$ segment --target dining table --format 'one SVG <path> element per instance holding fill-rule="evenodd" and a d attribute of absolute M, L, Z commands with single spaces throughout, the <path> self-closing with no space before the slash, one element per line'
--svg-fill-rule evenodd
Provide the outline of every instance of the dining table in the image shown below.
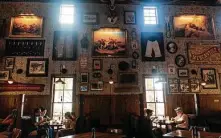
<path fill-rule="evenodd" d="M 96 132 L 95 134 L 96 138 L 125 138 L 125 136 L 121 134 L 109 133 Z M 88 133 L 84 133 L 67 136 L 61 137 L 58 138 L 91 138 L 92 134 L 92 132 L 86 132 Z"/>
<path fill-rule="evenodd" d="M 166 138 L 219 138 L 221 137 L 221 133 L 207 132 L 203 131 L 199 131 L 199 133 L 197 137 L 193 137 L 192 134 L 192 132 L 187 130 L 177 130 L 173 131 L 169 133 L 164 134 L 163 137 Z"/>

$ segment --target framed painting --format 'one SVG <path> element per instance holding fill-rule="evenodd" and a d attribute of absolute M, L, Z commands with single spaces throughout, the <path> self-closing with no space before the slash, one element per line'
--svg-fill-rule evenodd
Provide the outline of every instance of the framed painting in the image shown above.
<path fill-rule="evenodd" d="M 28 58 L 27 61 L 27 65 L 26 76 L 29 77 L 47 77 L 48 75 L 48 64 L 49 60 L 46 58 Z"/>
<path fill-rule="evenodd" d="M 142 32 L 141 35 L 141 49 L 142 57 L 142 61 L 165 61 L 164 46 L 163 33 L 159 32 Z"/>
<path fill-rule="evenodd" d="M 136 12 L 134 11 L 124 11 L 124 23 L 127 24 L 136 24 Z"/>
<path fill-rule="evenodd" d="M 201 64 L 214 65 L 220 65 L 221 63 L 221 49 L 220 44 L 210 44 L 206 45 L 196 44 L 187 44 L 188 52 L 188 60 L 190 64 L 198 64 L 203 65 Z"/>
<path fill-rule="evenodd" d="M 118 78 L 118 82 L 120 86 L 124 86 L 122 85 L 127 86 L 138 85 L 138 73 L 136 72 L 120 72 Z"/>
<path fill-rule="evenodd" d="M 175 58 L 175 64 L 179 67 L 184 67 L 186 64 L 186 60 L 184 56 L 182 55 L 177 55 Z"/>
<path fill-rule="evenodd" d="M 179 80 L 175 78 L 169 78 L 168 81 L 169 85 L 169 89 L 170 93 L 178 93 L 179 91 Z"/>
<path fill-rule="evenodd" d="M 6 57 L 5 60 L 5 69 L 8 69 L 13 70 L 15 62 L 15 57 Z"/>
<path fill-rule="evenodd" d="M 94 91 L 101 91 L 105 88 L 104 87 L 103 81 L 99 81 L 95 82 L 91 82 L 91 90 Z"/>
<path fill-rule="evenodd" d="M 176 73 L 176 69 L 174 64 L 169 64 L 168 67 L 168 74 L 171 75 L 175 75 Z"/>
<path fill-rule="evenodd" d="M 174 42 L 169 42 L 167 43 L 167 47 L 166 47 L 168 52 L 172 54 L 175 54 L 177 52 L 178 48 L 177 44 Z"/>
<path fill-rule="evenodd" d="M 88 90 L 88 85 L 80 85 L 80 92 L 87 92 Z"/>
<path fill-rule="evenodd" d="M 117 28 L 103 28 L 93 31 L 93 43 L 92 54 L 93 56 L 106 57 L 126 57 L 127 51 L 126 52 L 127 38 L 127 32 L 128 31 Z"/>
<path fill-rule="evenodd" d="M 93 70 L 102 70 L 102 60 L 100 59 L 93 59 Z"/>
<path fill-rule="evenodd" d="M 174 36 L 178 38 L 183 38 L 198 39 L 202 39 L 206 40 L 211 39 L 215 39 L 214 26 L 213 19 L 208 17 L 204 15 L 181 15 L 177 16 L 174 16 L 173 18 L 173 22 Z"/>
<path fill-rule="evenodd" d="M 88 73 L 81 73 L 81 75 L 80 73 L 81 77 L 80 80 L 81 78 L 81 83 L 88 83 L 89 77 Z"/>
<path fill-rule="evenodd" d="M 186 68 L 179 68 L 177 69 L 178 77 L 188 77 L 189 75 L 189 70 Z"/>
<path fill-rule="evenodd" d="M 82 22 L 85 24 L 98 24 L 99 20 L 99 16 L 98 13 L 97 13 L 87 12 L 89 13 L 84 13 L 82 17 Z"/>
<path fill-rule="evenodd" d="M 217 89 L 217 83 L 216 74 L 216 70 L 213 68 L 202 68 L 201 70 L 201 74 L 202 80 L 206 82 L 206 85 L 202 87 L 205 89 Z"/>
<path fill-rule="evenodd" d="M 193 78 L 191 79 L 190 80 L 190 88 L 191 92 L 196 93 L 200 92 L 200 80 L 198 79 Z"/>
<path fill-rule="evenodd" d="M 180 79 L 179 88 L 180 92 L 183 93 L 190 92 L 189 81 L 189 79 Z"/>
<path fill-rule="evenodd" d="M 7 81 L 9 78 L 9 71 L 0 71 L 0 81 Z"/>
<path fill-rule="evenodd" d="M 36 16 L 32 15 L 22 15 L 20 16 L 12 17 L 11 20 L 9 35 L 9 37 L 20 37 L 24 38 L 33 37 L 42 37 L 43 23 L 43 17 Z"/>
<path fill-rule="evenodd" d="M 77 33 L 72 31 L 55 31 L 54 33 L 53 50 L 53 54 L 52 59 L 55 60 L 64 60 L 75 61 L 77 57 Z"/>

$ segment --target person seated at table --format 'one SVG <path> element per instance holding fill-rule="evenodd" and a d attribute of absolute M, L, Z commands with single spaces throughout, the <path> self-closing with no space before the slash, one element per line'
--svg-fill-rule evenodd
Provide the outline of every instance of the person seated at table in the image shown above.
<path fill-rule="evenodd" d="M 188 120 L 188 116 L 184 113 L 182 108 L 180 107 L 178 107 L 174 109 L 176 112 L 177 116 L 174 118 L 170 118 L 175 121 L 176 125 L 176 127 L 177 129 L 181 129 L 188 130 L 189 124 Z"/>
<path fill-rule="evenodd" d="M 41 110 L 40 115 L 40 119 L 41 123 L 46 123 L 51 120 L 49 116 L 45 115 L 47 114 L 47 109 L 43 108 L 45 107 L 40 107 Z"/>
<path fill-rule="evenodd" d="M 15 114 L 17 114 L 17 110 L 15 109 L 11 111 L 13 112 L 9 114 L 5 119 L 0 122 L 0 132 L 6 131 L 6 130 L 11 128 L 8 127 L 11 127 L 15 121 L 17 115 Z M 7 130 L 9 131 L 11 130 Z"/>
<path fill-rule="evenodd" d="M 91 117 L 89 113 L 86 113 L 84 116 L 82 115 L 78 117 L 76 121 L 76 125 L 75 130 L 76 134 L 79 133 L 90 132 L 91 130 L 91 120 L 90 122 Z"/>

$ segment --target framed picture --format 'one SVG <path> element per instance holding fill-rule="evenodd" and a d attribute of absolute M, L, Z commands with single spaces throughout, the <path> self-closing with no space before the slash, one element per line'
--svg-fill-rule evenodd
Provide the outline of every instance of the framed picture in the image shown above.
<path fill-rule="evenodd" d="M 159 32 L 142 32 L 141 35 L 141 49 L 142 57 L 142 61 L 165 61 L 164 46 L 163 33 Z"/>
<path fill-rule="evenodd" d="M 102 60 L 100 59 L 93 59 L 93 70 L 102 70 Z"/>
<path fill-rule="evenodd" d="M 169 42 L 167 43 L 167 47 L 166 47 L 168 52 L 172 54 L 175 54 L 177 52 L 178 48 L 176 43 L 174 42 Z"/>
<path fill-rule="evenodd" d="M 181 93 L 186 92 L 184 93 L 189 92 L 190 92 L 189 81 L 189 79 L 180 79 L 179 89 Z"/>
<path fill-rule="evenodd" d="M 122 30 L 118 28 L 100 28 L 102 29 L 95 30 L 93 33 L 93 43 L 92 54 L 93 56 L 108 57 L 126 57 L 127 51 L 126 52 L 127 38 L 127 32 L 126 30 Z"/>
<path fill-rule="evenodd" d="M 11 18 L 11 22 L 9 34 L 9 37 L 21 37 L 25 38 L 30 37 L 42 37 L 43 23 L 43 18 L 38 16 L 30 15 L 21 15 L 23 16 L 19 16 L 13 17 Z"/>
<path fill-rule="evenodd" d="M 9 78 L 9 71 L 0 71 L 0 81 L 7 81 Z"/>
<path fill-rule="evenodd" d="M 190 80 L 190 88 L 191 92 L 198 93 L 196 92 L 200 92 L 200 80 L 198 79 L 193 78 L 191 79 Z"/>
<path fill-rule="evenodd" d="M 201 70 L 201 74 L 202 80 L 206 82 L 206 85 L 202 87 L 205 89 L 217 89 L 217 83 L 216 76 L 216 72 L 214 68 L 202 68 Z"/>
<path fill-rule="evenodd" d="M 169 89 L 170 93 L 178 93 L 179 91 L 179 80 L 175 78 L 170 78 L 168 79 Z"/>
<path fill-rule="evenodd" d="M 82 22 L 85 24 L 98 24 L 99 20 L 99 16 L 98 13 L 84 13 L 82 17 Z"/>
<path fill-rule="evenodd" d="M 187 44 L 188 54 L 188 60 L 190 64 L 199 64 L 216 65 L 220 65 L 221 63 L 221 49 L 220 44 L 209 44 L 205 45 L 199 44 Z"/>
<path fill-rule="evenodd" d="M 81 73 L 81 83 L 88 83 L 89 77 L 88 73 Z"/>
<path fill-rule="evenodd" d="M 186 64 L 186 60 L 184 56 L 182 55 L 177 55 L 175 58 L 175 64 L 179 67 L 184 67 Z"/>
<path fill-rule="evenodd" d="M 168 74 L 171 75 L 175 75 L 176 73 L 176 69 L 174 64 L 169 64 L 168 67 Z"/>
<path fill-rule="evenodd" d="M 136 24 L 136 12 L 132 11 L 124 11 L 124 23 L 127 24 Z"/>
<path fill-rule="evenodd" d="M 27 61 L 27 65 L 26 76 L 29 77 L 47 77 L 48 75 L 48 64 L 49 60 L 46 58 L 28 58 Z"/>
<path fill-rule="evenodd" d="M 179 38 L 183 38 L 200 39 L 215 39 L 214 32 L 214 26 L 213 19 L 208 17 L 204 15 L 178 15 L 180 16 L 176 16 L 173 18 L 173 22 L 174 36 Z"/>
<path fill-rule="evenodd" d="M 94 91 L 102 91 L 104 87 L 103 81 L 98 81 L 96 82 L 91 82 L 91 90 Z"/>
<path fill-rule="evenodd" d="M 179 68 L 177 69 L 178 77 L 188 77 L 189 75 L 189 70 L 186 68 Z"/>
<path fill-rule="evenodd" d="M 125 85 L 130 85 L 128 86 L 134 85 L 138 85 L 138 76 L 137 72 L 120 72 L 118 77 L 118 81 L 119 85 L 122 85 L 120 86 Z"/>
<path fill-rule="evenodd" d="M 88 90 L 88 85 L 80 85 L 80 92 L 87 92 Z"/>
<path fill-rule="evenodd" d="M 15 62 L 15 57 L 6 57 L 5 60 L 5 69 L 9 69 L 13 70 Z"/>
<path fill-rule="evenodd" d="M 55 31 L 54 33 L 53 50 L 53 54 L 52 59 L 55 60 L 64 60 L 75 61 L 77 57 L 77 33 L 72 31 Z"/>

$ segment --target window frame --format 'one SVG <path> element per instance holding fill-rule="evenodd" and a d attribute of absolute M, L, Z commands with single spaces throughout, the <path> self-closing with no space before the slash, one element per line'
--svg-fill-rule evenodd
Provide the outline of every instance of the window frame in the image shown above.
<path fill-rule="evenodd" d="M 75 4 L 60 4 L 59 13 L 59 20 L 58 20 L 60 25 L 74 25 L 76 21 L 75 17 L 76 15 L 76 8 Z M 69 7 L 73 7 L 73 12 L 74 13 L 70 14 L 64 14 L 60 11 L 62 11 L 62 7 L 64 6 Z M 72 15 L 73 17 L 73 23 L 61 22 L 61 17 L 65 15 L 68 16 L 69 15 L 69 17 Z"/>
<path fill-rule="evenodd" d="M 159 24 L 159 12 L 158 8 L 159 10 L 158 6 L 154 5 L 144 5 L 143 8 L 143 22 L 144 26 L 158 26 Z M 145 16 L 144 13 L 145 8 L 146 8 L 150 7 L 148 8 L 153 7 L 155 8 L 155 12 L 156 16 Z M 156 19 L 156 24 L 145 24 L 145 17 L 155 17 Z"/>

